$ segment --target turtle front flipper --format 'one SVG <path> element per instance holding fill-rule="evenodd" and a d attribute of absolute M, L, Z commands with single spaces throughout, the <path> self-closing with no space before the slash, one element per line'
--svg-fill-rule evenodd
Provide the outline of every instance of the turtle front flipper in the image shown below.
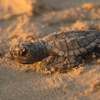
<path fill-rule="evenodd" d="M 63 73 L 67 72 L 68 70 L 77 66 L 80 64 L 82 64 L 82 59 L 76 56 L 63 57 L 57 56 L 50 56 L 42 60 L 40 67 L 42 73 L 47 74 L 51 74 L 56 72 Z"/>

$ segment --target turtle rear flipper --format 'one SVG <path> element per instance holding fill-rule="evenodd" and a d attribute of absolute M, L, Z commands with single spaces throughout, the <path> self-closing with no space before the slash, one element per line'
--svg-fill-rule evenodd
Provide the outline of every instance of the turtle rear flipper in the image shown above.
<path fill-rule="evenodd" d="M 77 66 L 80 64 L 82 64 L 82 59 L 76 56 L 72 56 L 65 58 L 67 57 L 54 56 L 50 56 L 42 60 L 40 67 L 42 73 L 43 72 L 45 74 L 51 74 L 56 72 L 63 73 L 67 72 L 68 70 Z"/>

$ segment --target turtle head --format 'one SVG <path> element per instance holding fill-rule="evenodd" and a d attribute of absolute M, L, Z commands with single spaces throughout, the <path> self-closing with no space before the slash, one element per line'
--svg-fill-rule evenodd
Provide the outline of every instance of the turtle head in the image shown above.
<path fill-rule="evenodd" d="M 23 64 L 27 64 L 36 62 L 37 55 L 37 51 L 34 45 L 34 43 L 23 43 L 19 44 L 15 44 L 10 47 L 10 52 L 9 56 L 10 54 L 9 58 L 11 58 L 11 59 Z"/>

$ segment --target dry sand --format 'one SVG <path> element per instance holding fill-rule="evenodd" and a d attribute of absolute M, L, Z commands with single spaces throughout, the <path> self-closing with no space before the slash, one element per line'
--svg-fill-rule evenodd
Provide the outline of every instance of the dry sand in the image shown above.
<path fill-rule="evenodd" d="M 98 64 L 92 61 L 92 62 L 87 63 L 83 66 L 81 66 L 77 69 L 73 69 L 73 70 L 67 73 L 62 74 L 44 75 L 39 72 L 39 66 L 40 62 L 33 64 L 27 65 L 29 64 L 20 64 L 14 61 L 12 61 L 6 58 L 5 55 L 9 52 L 9 48 L 13 43 L 26 41 L 29 42 L 34 42 L 34 39 L 39 38 L 40 38 L 53 32 L 57 32 L 63 30 L 83 30 L 83 29 L 88 30 L 92 29 L 93 30 L 100 30 L 100 0 L 46 0 L 0 0 L 0 100 L 100 100 L 100 64 Z"/>

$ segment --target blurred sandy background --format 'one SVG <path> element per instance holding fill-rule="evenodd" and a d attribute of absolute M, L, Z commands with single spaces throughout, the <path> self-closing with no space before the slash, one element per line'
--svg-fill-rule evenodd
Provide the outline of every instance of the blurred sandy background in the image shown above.
<path fill-rule="evenodd" d="M 100 30 L 100 0 L 0 0 L 0 100 L 100 100 L 100 64 L 93 62 L 86 63 L 84 66 L 80 66 L 80 68 L 76 69 L 74 69 L 68 73 L 60 74 L 48 75 L 44 75 L 39 72 L 39 66 L 40 62 L 33 64 L 27 65 L 29 64 L 20 64 L 14 61 L 12 61 L 6 58 L 5 55 L 9 52 L 9 48 L 13 43 L 26 41 L 29 42 L 34 42 L 34 39 L 39 38 L 41 38 L 53 32 L 57 32 L 63 30 L 63 31 L 68 30 L 77 30 L 75 29 L 82 30 Z"/>

